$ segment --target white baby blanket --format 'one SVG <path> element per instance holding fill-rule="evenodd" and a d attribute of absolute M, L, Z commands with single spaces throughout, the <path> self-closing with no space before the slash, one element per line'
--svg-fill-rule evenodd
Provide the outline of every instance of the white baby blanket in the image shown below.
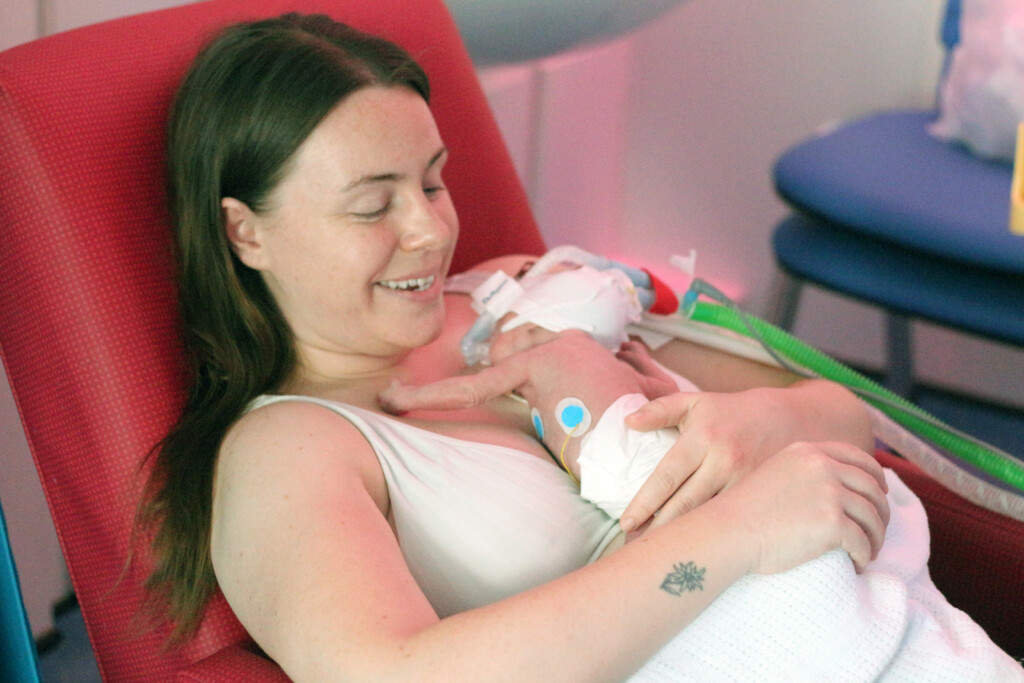
<path fill-rule="evenodd" d="M 985 632 L 964 613 L 950 605 L 932 583 L 927 568 L 930 542 L 925 511 L 919 500 L 892 471 L 886 470 L 892 516 L 879 557 L 859 576 L 845 552 L 837 550 L 782 574 L 746 576 L 726 591 L 691 624 L 630 679 L 634 683 L 749 681 L 876 681 L 916 683 L 956 681 L 1024 681 L 1024 670 L 989 639 Z"/>

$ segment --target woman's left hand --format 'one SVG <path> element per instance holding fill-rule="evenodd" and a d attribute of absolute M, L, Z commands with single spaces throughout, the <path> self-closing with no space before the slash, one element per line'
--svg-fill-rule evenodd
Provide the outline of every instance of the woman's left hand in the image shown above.
<path fill-rule="evenodd" d="M 733 484 L 783 448 L 797 441 L 844 441 L 871 452 L 874 444 L 869 417 L 857 399 L 845 389 L 833 383 L 820 380 L 807 380 L 786 388 L 759 388 L 733 393 L 677 393 L 654 400 L 626 419 L 626 426 L 641 431 L 677 426 L 680 437 L 626 508 L 621 519 L 622 528 L 628 532 L 647 525 L 658 526 L 691 510 Z"/>

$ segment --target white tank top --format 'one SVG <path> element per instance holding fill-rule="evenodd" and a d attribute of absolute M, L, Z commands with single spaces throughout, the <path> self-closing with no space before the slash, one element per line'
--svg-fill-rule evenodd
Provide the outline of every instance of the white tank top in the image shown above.
<path fill-rule="evenodd" d="M 249 410 L 280 401 L 304 401 L 324 406 L 350 421 L 371 444 L 381 464 L 387 484 L 400 548 L 415 579 L 441 617 L 488 604 L 556 578 L 595 560 L 620 533 L 618 523 L 579 495 L 578 487 L 554 463 L 512 448 L 457 439 L 407 424 L 378 413 L 327 400 L 292 395 L 259 397 Z"/>

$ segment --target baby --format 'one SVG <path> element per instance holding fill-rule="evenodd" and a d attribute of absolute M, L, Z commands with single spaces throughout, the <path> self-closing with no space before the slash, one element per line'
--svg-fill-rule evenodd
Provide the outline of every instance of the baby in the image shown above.
<path fill-rule="evenodd" d="M 655 398 L 695 386 L 675 380 L 651 358 L 642 344 L 627 339 L 625 325 L 638 319 L 641 308 L 632 283 L 619 270 L 598 270 L 585 265 L 520 280 L 518 285 L 508 278 L 491 278 L 474 296 L 492 311 L 511 311 L 487 327 L 499 326 L 505 332 L 490 345 L 481 344 L 491 365 L 476 374 L 450 378 L 419 387 L 392 385 L 380 395 L 382 406 L 394 413 L 421 408 L 448 409 L 467 407 L 513 391 L 531 405 L 531 417 L 538 436 L 558 463 L 581 487 L 581 494 L 616 519 L 676 439 L 679 431 L 670 428 L 647 433 L 630 430 L 623 425 L 625 416 Z M 495 308 L 495 295 L 508 297 L 508 305 Z"/>
<path fill-rule="evenodd" d="M 513 391 L 531 405 L 531 415 L 536 432 L 556 461 L 581 487 L 581 495 L 601 507 L 614 518 L 618 517 L 679 434 L 674 428 L 643 433 L 625 428 L 623 418 L 652 399 L 678 391 L 679 385 L 652 360 L 641 343 L 627 340 L 615 355 L 584 332 L 575 330 L 561 332 L 548 342 L 536 343 L 539 336 L 532 328 L 491 346 L 492 365 L 473 375 L 450 378 L 422 386 L 393 385 L 380 394 L 382 405 L 392 413 L 421 408 L 444 409 L 467 407 Z"/>

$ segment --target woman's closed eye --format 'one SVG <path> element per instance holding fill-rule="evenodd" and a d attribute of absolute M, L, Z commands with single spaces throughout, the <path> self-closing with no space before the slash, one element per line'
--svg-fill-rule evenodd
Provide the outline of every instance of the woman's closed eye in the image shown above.
<path fill-rule="evenodd" d="M 432 200 L 440 194 L 446 192 L 446 188 L 443 184 L 439 184 L 427 186 L 423 188 L 424 195 L 428 198 Z"/>
<path fill-rule="evenodd" d="M 364 211 L 352 211 L 349 215 L 358 220 L 372 221 L 382 218 L 387 213 L 391 206 L 391 201 L 387 200 L 380 208 Z"/>
<path fill-rule="evenodd" d="M 361 221 L 373 222 L 382 218 L 387 214 L 392 207 L 393 203 L 391 197 L 377 199 L 377 202 L 362 202 L 363 206 L 358 206 L 353 210 L 348 212 L 349 216 L 356 220 Z M 448 191 L 442 182 L 425 185 L 422 189 L 423 194 L 429 201 L 433 201 L 439 196 Z"/>

